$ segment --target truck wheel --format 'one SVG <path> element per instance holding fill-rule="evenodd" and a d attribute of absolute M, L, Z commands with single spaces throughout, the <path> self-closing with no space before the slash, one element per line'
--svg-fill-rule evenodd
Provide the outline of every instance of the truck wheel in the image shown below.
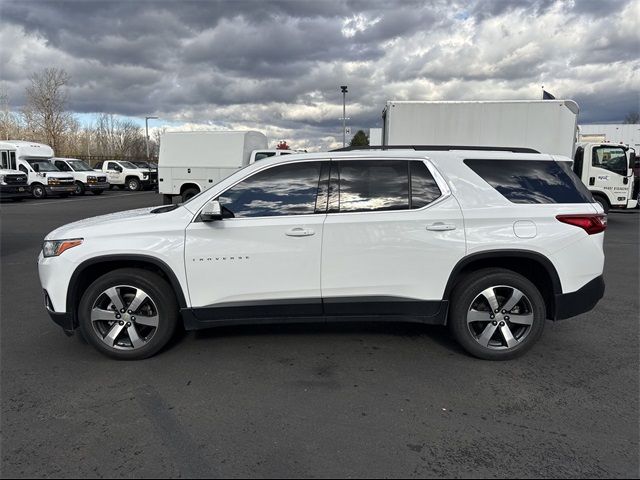
<path fill-rule="evenodd" d="M 479 358 L 489 360 L 508 360 L 522 355 L 533 346 L 543 333 L 546 316 L 546 308 L 544 300 L 538 289 L 525 277 L 509 270 L 496 268 L 478 270 L 470 274 L 457 285 L 452 295 L 451 313 L 449 319 L 449 326 L 455 338 L 466 351 Z"/>
<path fill-rule="evenodd" d="M 179 315 L 178 307 L 174 292 L 167 282 L 155 273 L 140 269 L 127 268 L 112 271 L 102 276 L 91 284 L 81 298 L 78 311 L 79 327 L 86 340 L 102 353 L 116 359 L 125 360 L 135 360 L 147 358 L 159 352 L 169 341 L 175 332 Z"/>
<path fill-rule="evenodd" d="M 76 181 L 75 184 L 75 189 L 76 187 L 74 194 L 77 195 L 84 195 L 85 191 L 85 187 L 83 183 L 79 181 Z"/>
<path fill-rule="evenodd" d="M 140 180 L 134 177 L 131 177 L 127 179 L 126 185 L 128 190 L 131 191 L 136 191 L 140 190 L 141 186 Z"/>
<path fill-rule="evenodd" d="M 47 197 L 47 195 L 46 190 L 44 186 L 36 183 L 32 185 L 32 196 L 37 199 L 42 199 Z"/>
<path fill-rule="evenodd" d="M 601 195 L 594 195 L 594 198 L 596 202 L 600 204 L 603 209 L 605 214 L 608 214 L 610 208 L 607 199 Z"/>
<path fill-rule="evenodd" d="M 95 195 L 99 195 L 103 193 L 103 190 L 94 190 L 91 192 Z"/>
<path fill-rule="evenodd" d="M 198 189 L 194 188 L 187 188 L 182 194 L 182 201 L 185 202 L 189 200 L 196 195 L 200 193 Z"/>

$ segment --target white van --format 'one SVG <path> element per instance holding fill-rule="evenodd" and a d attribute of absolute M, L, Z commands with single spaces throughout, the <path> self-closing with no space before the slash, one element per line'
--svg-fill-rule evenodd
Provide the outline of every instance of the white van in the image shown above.
<path fill-rule="evenodd" d="M 53 149 L 47 145 L 32 142 L 16 140 L 10 140 L 3 143 L 9 144 L 14 147 L 16 151 L 17 166 L 19 170 L 27 175 L 31 193 L 34 198 L 44 198 L 51 195 L 57 195 L 63 197 L 67 196 L 75 191 L 75 185 L 73 177 L 68 174 L 61 172 L 50 160 L 54 155 Z"/>
<path fill-rule="evenodd" d="M 75 195 L 84 195 L 85 191 L 89 191 L 95 195 L 101 195 L 105 189 L 106 191 L 110 186 L 107 180 L 107 176 L 103 174 L 97 174 L 87 163 L 82 160 L 71 158 L 51 158 L 51 161 L 60 171 L 65 172 L 73 176 L 75 183 Z"/>
<path fill-rule="evenodd" d="M 267 137 L 259 131 L 195 131 L 193 132 L 167 132 L 162 137 L 160 145 L 158 175 L 159 193 L 163 194 L 165 203 L 171 203 L 172 197 L 180 195 L 184 202 L 237 170 L 256 161 L 285 152 L 268 149 Z"/>
<path fill-rule="evenodd" d="M 14 146 L 0 141 L 0 198 L 7 199 L 11 199 L 18 201 L 31 195 L 28 184 L 27 175 L 17 170 L 16 150 Z"/>

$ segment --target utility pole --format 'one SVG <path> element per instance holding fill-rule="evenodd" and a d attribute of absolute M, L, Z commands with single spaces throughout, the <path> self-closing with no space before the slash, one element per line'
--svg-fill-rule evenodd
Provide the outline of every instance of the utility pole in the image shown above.
<path fill-rule="evenodd" d="M 343 118 L 342 116 L 343 124 L 343 149 L 346 145 L 346 93 L 348 93 L 348 87 L 349 86 L 345 85 L 340 87 L 343 95 Z"/>
<path fill-rule="evenodd" d="M 149 116 L 145 117 L 146 140 L 146 155 L 148 163 L 150 161 L 149 142 L 148 121 L 150 119 L 158 119 L 158 117 L 156 116 Z"/>

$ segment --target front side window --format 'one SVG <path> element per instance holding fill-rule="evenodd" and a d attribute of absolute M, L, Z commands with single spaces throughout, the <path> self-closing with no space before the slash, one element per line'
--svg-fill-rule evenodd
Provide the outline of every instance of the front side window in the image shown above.
<path fill-rule="evenodd" d="M 614 147 L 605 146 L 601 147 L 593 147 L 592 165 L 596 167 L 605 169 L 614 173 L 621 175 L 627 175 L 627 161 L 626 150 L 620 147 Z"/>
<path fill-rule="evenodd" d="M 38 165 L 39 172 L 52 172 L 59 171 L 57 167 L 52 163 L 48 160 L 44 160 L 28 159 L 28 162 L 35 171 L 34 165 Z"/>
<path fill-rule="evenodd" d="M 19 165 L 19 170 L 23 172 L 28 174 L 28 172 L 27 168 L 23 165 Z"/>
<path fill-rule="evenodd" d="M 314 214 L 322 161 L 316 162 L 306 162 L 282 165 L 259 172 L 244 180 L 220 195 L 219 200 L 228 215 L 238 218 Z"/>

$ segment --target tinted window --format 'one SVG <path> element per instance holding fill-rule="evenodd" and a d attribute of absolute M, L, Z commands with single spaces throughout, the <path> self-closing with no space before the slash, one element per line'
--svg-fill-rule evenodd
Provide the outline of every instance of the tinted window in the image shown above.
<path fill-rule="evenodd" d="M 70 169 L 64 162 L 60 161 L 56 161 L 55 164 L 58 169 L 62 171 L 70 171 Z"/>
<path fill-rule="evenodd" d="M 4 151 L 2 151 L 1 154 L 1 160 L 0 167 L 5 168 L 9 168 L 8 156 L 8 152 Z"/>
<path fill-rule="evenodd" d="M 279 166 L 262 171 L 241 182 L 228 190 L 219 197 L 220 204 L 236 217 L 254 217 L 310 214 L 314 213 L 322 162 L 305 162 Z"/>
<path fill-rule="evenodd" d="M 605 169 L 614 173 L 622 175 L 626 175 L 627 171 L 627 156 L 625 149 L 618 147 L 610 147 L 597 147 L 593 148 L 592 165 L 596 167 Z"/>
<path fill-rule="evenodd" d="M 377 160 L 375 161 L 344 161 L 336 162 L 339 167 L 339 192 L 340 212 L 380 211 L 389 210 L 401 210 L 409 208 L 408 171 L 408 161 L 387 161 Z"/>
<path fill-rule="evenodd" d="M 23 172 L 28 174 L 28 171 L 26 167 L 22 165 L 19 165 L 19 170 Z"/>
<path fill-rule="evenodd" d="M 571 169 L 570 164 L 562 162 L 530 160 L 474 160 L 469 159 L 464 161 L 471 169 L 505 197 L 513 203 L 589 203 L 593 201 L 590 193 Z"/>
<path fill-rule="evenodd" d="M 273 156 L 275 156 L 275 152 L 260 152 L 255 155 L 255 161 L 257 161 Z"/>
<path fill-rule="evenodd" d="M 421 208 L 432 202 L 441 196 L 441 192 L 427 166 L 422 162 L 411 161 L 410 164 L 411 186 L 411 209 Z"/>

